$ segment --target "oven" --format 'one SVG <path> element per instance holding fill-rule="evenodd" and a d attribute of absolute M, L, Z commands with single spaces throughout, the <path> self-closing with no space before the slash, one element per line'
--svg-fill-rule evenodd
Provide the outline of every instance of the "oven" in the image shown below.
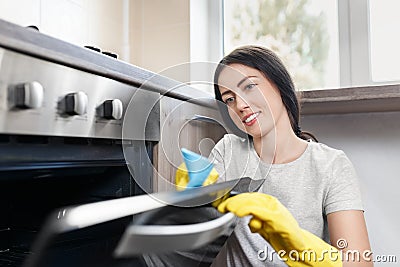
<path fill-rule="evenodd" d="M 152 191 L 152 167 L 151 163 L 153 147 L 159 138 L 157 119 L 151 120 L 153 131 L 148 133 L 144 139 L 135 132 L 136 127 L 122 142 L 122 119 L 127 106 L 136 88 L 102 77 L 5 49 L 0 48 L 0 174 L 0 202 L 2 213 L 0 223 L 0 266 L 20 266 L 31 253 L 33 244 L 50 213 L 63 206 L 79 205 L 142 194 L 143 190 L 135 182 L 130 171 L 148 182 L 146 192 Z M 96 251 L 96 256 L 92 265 L 100 266 L 97 261 L 109 266 L 112 254 L 106 251 L 116 242 L 129 222 L 129 218 L 125 218 L 73 235 L 59 238 L 54 244 L 59 248 L 52 253 L 52 259 L 48 259 L 50 266 L 61 266 L 62 261 L 71 266 L 66 259 L 85 262 L 85 256 Z M 158 98 L 158 94 L 149 92 L 140 102 L 150 105 Z M 124 156 L 124 151 L 132 151 L 128 169 Z M 139 127 L 143 127 L 139 122 L 132 122 Z"/>
<path fill-rule="evenodd" d="M 232 229 L 234 217 L 231 213 L 223 216 L 216 213 L 215 209 L 206 204 L 230 192 L 236 181 L 228 182 L 184 192 L 153 193 L 153 153 L 155 145 L 160 141 L 160 93 L 155 90 L 140 89 L 141 81 L 131 82 L 123 79 L 130 73 L 134 76 L 137 69 L 82 48 L 77 47 L 0 20 L 0 262 L 1 266 L 157 266 L 161 263 L 170 266 L 201 266 L 204 259 L 209 262 L 223 243 L 224 238 Z M 123 118 L 128 111 L 138 116 L 130 116 L 129 122 L 123 123 Z M 143 71 L 139 81 L 151 75 Z M 115 65 L 119 67 L 122 74 L 118 76 Z M 198 252 L 193 254 L 201 257 L 190 256 L 190 251 Z M 221 240 L 209 247 L 221 235 Z"/>

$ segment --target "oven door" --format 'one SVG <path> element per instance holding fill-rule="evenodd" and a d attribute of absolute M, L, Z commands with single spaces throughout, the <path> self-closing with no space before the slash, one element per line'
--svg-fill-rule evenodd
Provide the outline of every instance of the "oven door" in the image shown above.
<path fill-rule="evenodd" d="M 236 216 L 230 213 L 223 215 L 219 214 L 209 203 L 229 193 L 239 181 L 235 180 L 205 187 L 185 190 L 181 192 L 168 192 L 136 196 L 62 208 L 57 210 L 49 216 L 33 248 L 33 252 L 24 266 L 30 267 L 37 266 L 119 266 L 127 262 L 134 263 L 134 266 L 183 266 L 205 266 L 209 265 L 218 252 L 227 237 L 232 231 Z M 82 232 L 100 227 L 111 222 L 117 221 L 124 218 L 129 218 L 130 222 L 118 242 L 109 243 L 113 250 L 112 255 L 103 255 L 98 251 L 86 251 L 88 257 L 76 258 L 76 251 L 69 257 L 64 257 L 70 252 L 64 249 L 63 262 L 59 262 L 57 257 L 59 240 L 71 240 L 67 237 L 80 236 Z M 198 220 L 199 219 L 203 222 L 193 222 Z M 216 240 L 216 243 L 208 245 Z"/>
<path fill-rule="evenodd" d="M 49 214 L 60 207 L 82 205 L 129 197 L 143 193 L 134 181 L 127 166 L 124 156 L 121 141 L 108 139 L 104 139 L 0 134 L 0 208 L 2 212 L 0 218 L 0 266 L 21 266 L 32 254 L 32 245 L 38 238 L 44 223 Z M 94 227 L 87 227 L 83 230 L 58 235 L 52 242 L 53 251 L 49 255 L 49 266 L 131 266 L 132 259 L 118 261 L 118 265 L 114 265 L 114 260 L 111 255 L 114 247 L 118 242 L 125 229 L 131 223 L 131 218 L 125 217 L 120 219 L 102 223 Z M 151 181 L 152 173 L 152 165 L 147 166 L 145 161 L 132 161 L 132 167 L 137 173 Z M 136 152 L 135 156 L 139 159 L 147 157 L 151 158 L 152 147 L 150 142 L 147 147 L 138 142 L 132 140 L 132 146 Z M 68 261 L 79 263 L 68 265 Z M 93 265 L 84 265 L 89 261 Z M 92 261 L 95 254 L 97 259 Z"/>

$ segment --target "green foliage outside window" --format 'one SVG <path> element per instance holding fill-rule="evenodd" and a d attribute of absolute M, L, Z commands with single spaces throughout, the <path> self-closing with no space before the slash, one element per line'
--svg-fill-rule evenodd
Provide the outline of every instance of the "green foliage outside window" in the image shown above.
<path fill-rule="evenodd" d="M 232 16 L 230 20 L 225 20 L 225 31 L 230 31 L 228 40 L 225 39 L 225 53 L 229 53 L 234 47 L 245 44 L 260 44 L 270 48 L 278 54 L 282 59 L 292 75 L 298 89 L 320 88 L 324 86 L 325 65 L 327 61 L 330 43 L 325 14 L 321 12 L 313 12 L 310 7 L 310 0 L 252 0 L 248 1 L 236 0 L 226 0 L 225 5 L 232 5 L 230 9 L 233 13 L 224 15 Z M 231 21 L 227 26 L 226 21 Z"/>

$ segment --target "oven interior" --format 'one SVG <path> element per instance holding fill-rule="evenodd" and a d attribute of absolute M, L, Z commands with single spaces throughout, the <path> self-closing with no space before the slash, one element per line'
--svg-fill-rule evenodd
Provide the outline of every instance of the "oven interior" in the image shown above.
<path fill-rule="evenodd" d="M 61 207 L 88 203 L 136 195 L 144 193 L 132 178 L 124 159 L 121 142 L 117 140 L 88 138 L 55 137 L 14 135 L 0 135 L 0 208 L 1 212 L 0 221 L 0 266 L 21 266 L 26 259 L 31 253 L 33 243 L 48 214 Z M 51 253 L 47 253 L 40 266 L 141 266 L 140 258 L 120 259 L 112 258 L 112 252 L 126 227 L 131 222 L 132 218 L 126 217 L 121 219 L 115 220 L 57 236 L 52 242 Z M 152 142 L 146 142 L 145 148 L 138 152 L 144 154 L 152 160 Z M 132 147 L 143 147 L 132 141 Z"/>

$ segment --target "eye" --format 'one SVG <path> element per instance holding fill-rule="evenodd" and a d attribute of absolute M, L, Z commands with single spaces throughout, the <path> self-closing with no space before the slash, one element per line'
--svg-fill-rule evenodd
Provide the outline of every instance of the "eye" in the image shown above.
<path fill-rule="evenodd" d="M 248 90 L 253 88 L 258 84 L 252 83 L 249 84 L 244 87 L 244 90 Z"/>
<path fill-rule="evenodd" d="M 234 102 L 235 98 L 234 97 L 230 97 L 226 99 L 225 99 L 224 103 L 228 105 Z"/>

